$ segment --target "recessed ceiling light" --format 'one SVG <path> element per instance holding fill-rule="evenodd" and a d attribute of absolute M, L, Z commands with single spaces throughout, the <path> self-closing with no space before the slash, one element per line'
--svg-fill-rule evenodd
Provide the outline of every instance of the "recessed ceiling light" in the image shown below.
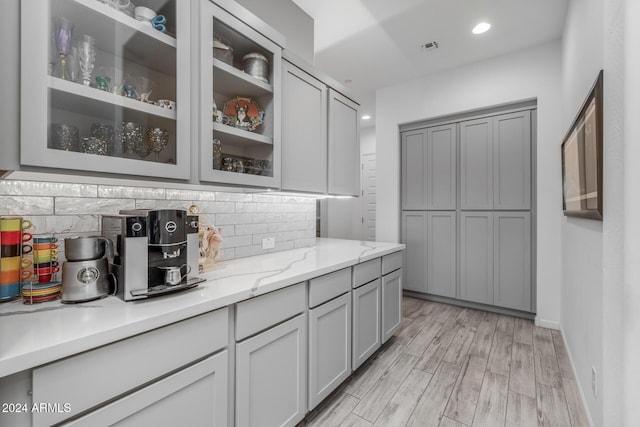
<path fill-rule="evenodd" d="M 348 79 L 344 80 L 344 83 L 347 84 L 351 84 L 352 82 L 352 80 L 351 79 Z"/>
<path fill-rule="evenodd" d="M 369 115 L 363 115 L 361 118 L 364 120 L 370 120 L 371 118 L 371 116 Z"/>
<path fill-rule="evenodd" d="M 490 29 L 491 27 L 490 23 L 482 22 L 478 24 L 472 29 L 473 34 L 480 34 L 484 33 Z"/>

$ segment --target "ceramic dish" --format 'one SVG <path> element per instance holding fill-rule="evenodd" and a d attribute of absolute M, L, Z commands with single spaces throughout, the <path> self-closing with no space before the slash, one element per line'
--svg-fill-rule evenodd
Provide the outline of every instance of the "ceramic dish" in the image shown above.
<path fill-rule="evenodd" d="M 243 129 L 250 131 L 254 131 L 261 126 L 264 120 L 264 111 L 255 101 L 250 98 L 236 96 L 225 103 L 223 109 L 223 113 L 229 120 L 228 125 Z"/>
<path fill-rule="evenodd" d="M 24 297 L 24 304 L 31 304 L 44 302 L 51 301 L 58 299 L 61 296 L 59 292 L 56 292 L 55 294 L 44 296 L 30 296 Z"/>

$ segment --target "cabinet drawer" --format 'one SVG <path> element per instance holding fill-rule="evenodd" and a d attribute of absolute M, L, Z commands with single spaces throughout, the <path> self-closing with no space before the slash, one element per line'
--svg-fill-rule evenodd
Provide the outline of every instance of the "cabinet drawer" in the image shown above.
<path fill-rule="evenodd" d="M 309 285 L 309 307 L 315 307 L 340 295 L 350 290 L 351 288 L 351 268 L 346 268 L 341 270 L 316 278 L 310 280 Z"/>
<path fill-rule="evenodd" d="M 382 257 L 382 274 L 385 275 L 389 273 L 402 267 L 403 263 L 403 251 L 399 251 Z"/>
<path fill-rule="evenodd" d="M 381 268 L 381 259 L 377 258 L 372 260 L 361 263 L 353 266 L 353 289 L 363 285 L 376 279 L 380 276 Z"/>
<path fill-rule="evenodd" d="M 33 427 L 48 426 L 61 421 L 126 392 L 220 349 L 226 346 L 228 341 L 228 309 L 224 308 L 192 318 L 46 365 L 33 370 L 33 402 L 64 402 L 70 404 L 72 412 L 68 413 L 48 412 L 37 412 L 33 414 Z"/>
<path fill-rule="evenodd" d="M 295 285 L 276 291 L 245 301 L 241 302 L 236 305 L 236 341 L 239 341 L 294 316 L 306 309 L 306 283 L 300 283 Z"/>

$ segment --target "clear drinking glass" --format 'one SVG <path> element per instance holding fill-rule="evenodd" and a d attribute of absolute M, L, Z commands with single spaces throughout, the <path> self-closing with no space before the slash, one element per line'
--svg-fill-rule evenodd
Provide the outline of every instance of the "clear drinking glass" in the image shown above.
<path fill-rule="evenodd" d="M 82 39 L 78 43 L 80 66 L 82 72 L 83 84 L 89 86 L 91 85 L 91 75 L 94 69 L 96 52 L 95 47 L 95 39 L 85 34 Z"/>

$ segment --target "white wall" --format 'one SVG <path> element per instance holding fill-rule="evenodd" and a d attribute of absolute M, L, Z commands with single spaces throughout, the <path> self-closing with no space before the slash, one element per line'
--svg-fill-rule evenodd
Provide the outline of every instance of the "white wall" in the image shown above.
<path fill-rule="evenodd" d="M 625 227 L 623 209 L 626 183 L 624 173 L 625 146 L 624 135 L 625 59 L 624 2 L 620 0 L 573 0 L 570 4 L 563 39 L 563 65 L 564 127 L 568 128 L 595 79 L 599 70 L 604 68 L 604 166 L 603 199 L 604 209 L 602 222 L 565 218 L 562 223 L 563 257 L 562 327 L 575 368 L 578 382 L 587 402 L 589 412 L 595 425 L 617 426 L 634 424 L 623 423 L 622 386 L 625 375 L 622 361 L 624 301 L 623 282 L 624 273 L 623 240 Z M 597 397 L 591 391 L 591 370 L 594 366 L 598 373 Z"/>
<path fill-rule="evenodd" d="M 626 97 L 624 105 L 624 150 L 623 154 L 624 174 L 624 201 L 614 207 L 622 205 L 624 209 L 623 235 L 624 251 L 623 262 L 624 266 L 623 287 L 619 292 L 619 300 L 612 299 L 612 305 L 623 309 L 622 329 L 617 321 L 617 317 L 612 318 L 611 326 L 616 328 L 613 339 L 617 339 L 619 329 L 623 330 L 622 361 L 622 373 L 610 380 L 623 384 L 621 394 L 612 395 L 611 399 L 617 399 L 623 404 L 622 422 L 616 425 L 637 425 L 640 418 L 640 327 L 640 234 L 640 223 L 637 216 L 640 211 L 640 146 L 640 99 L 638 95 L 640 91 L 640 2 L 636 0 L 627 0 L 623 2 L 622 10 L 611 9 L 610 15 L 623 18 L 618 20 L 619 27 L 624 27 L 624 93 Z M 605 400 L 605 412 L 609 417 L 609 411 L 620 408 Z M 607 349 L 605 340 L 605 353 L 617 351 L 618 347 Z M 615 285 L 617 291 L 619 284 L 605 283 L 605 286 Z"/>
<path fill-rule="evenodd" d="M 360 149 L 361 155 L 368 154 L 376 153 L 376 129 L 372 126 L 367 127 L 360 129 Z"/>
<path fill-rule="evenodd" d="M 537 322 L 550 326 L 559 326 L 560 314 L 561 243 L 559 238 L 561 229 L 561 176 L 560 143 L 563 135 L 561 85 L 561 47 L 559 41 L 440 73 L 376 91 L 376 140 L 378 164 L 377 197 L 377 240 L 396 242 L 400 241 L 399 190 L 399 124 L 529 99 L 538 99 L 537 156 L 538 171 L 537 176 Z"/>
<path fill-rule="evenodd" d="M 313 64 L 314 60 L 314 20 L 291 0 L 235 0 L 285 36 L 286 40 L 286 49 L 290 50 L 308 62 Z"/>

